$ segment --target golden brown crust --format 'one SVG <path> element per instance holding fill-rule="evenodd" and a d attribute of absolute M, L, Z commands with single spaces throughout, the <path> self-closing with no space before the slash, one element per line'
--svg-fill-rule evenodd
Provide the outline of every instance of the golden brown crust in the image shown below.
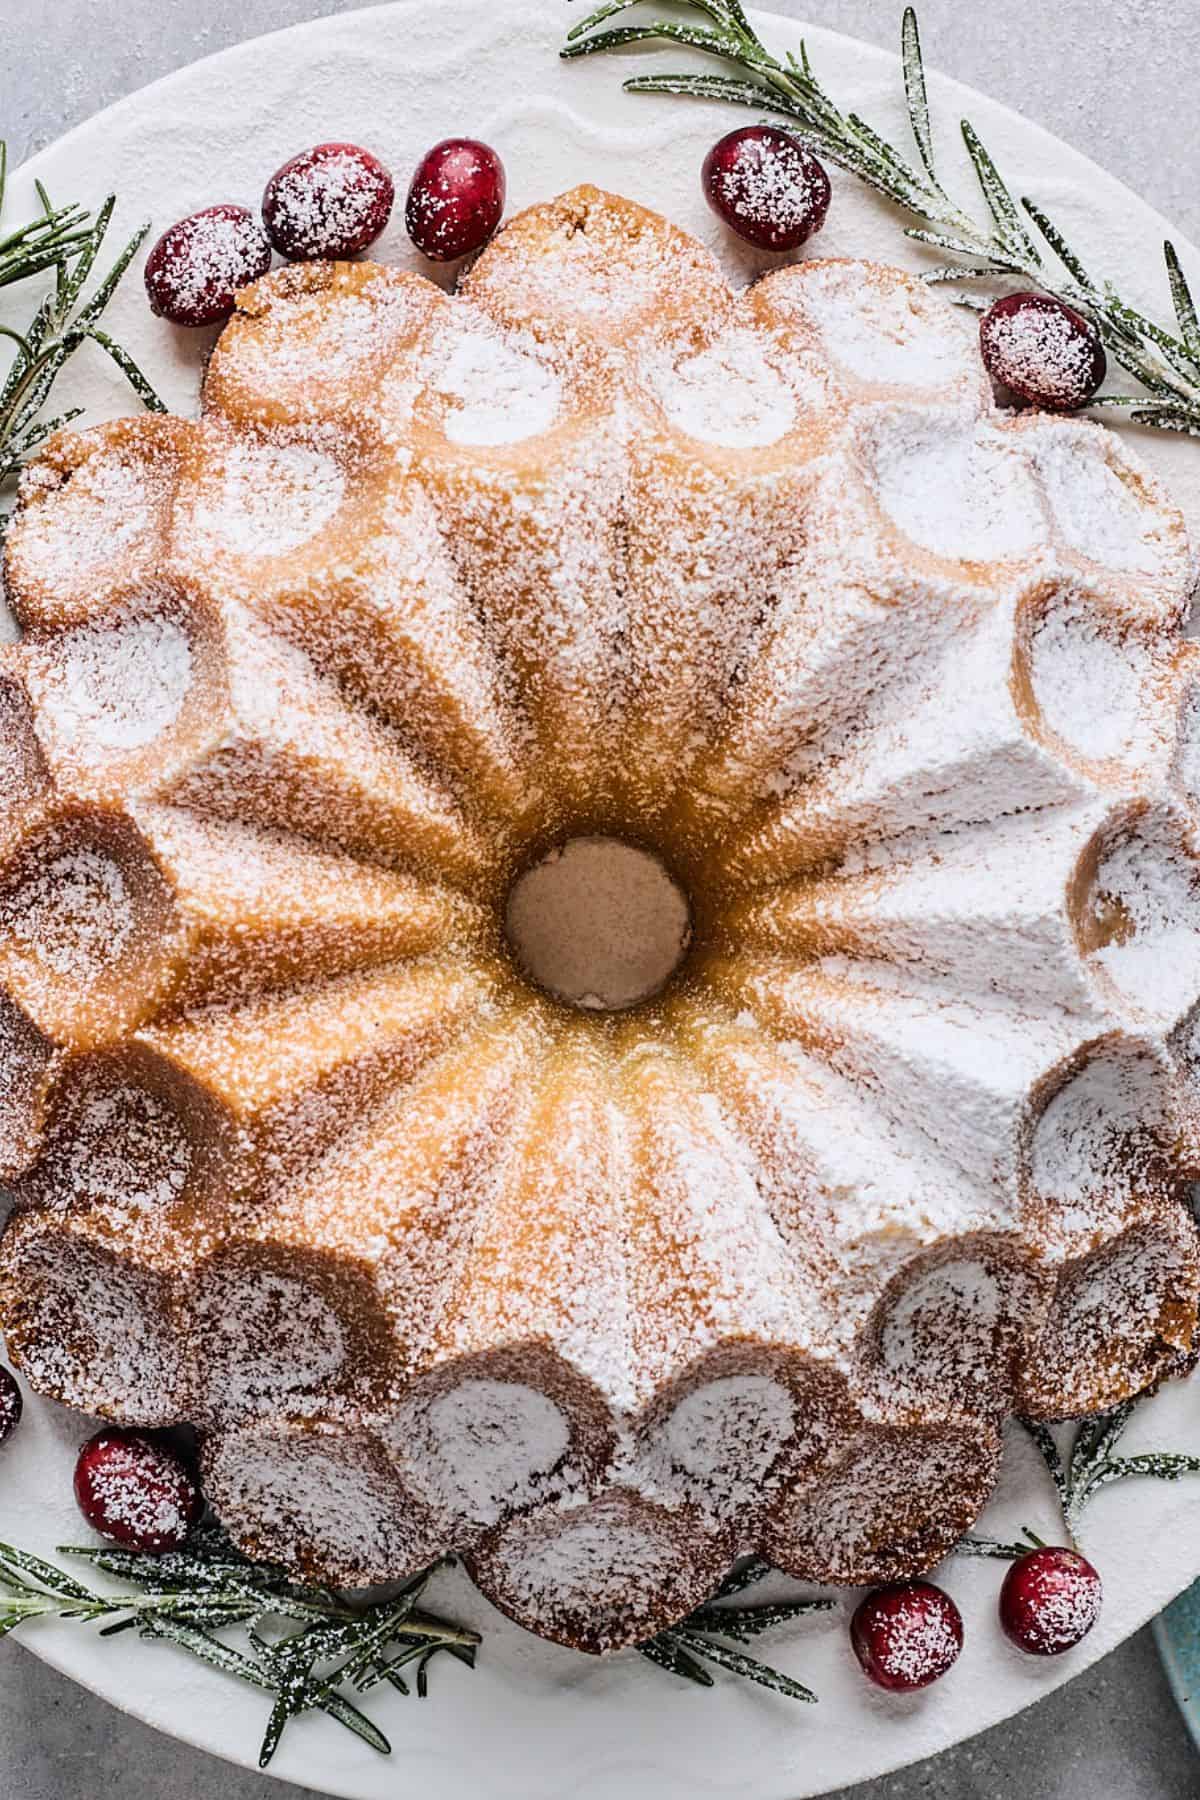
<path fill-rule="evenodd" d="M 858 1582 L 917 1572 L 950 1547 L 989 1492 L 1006 1408 L 1052 1417 L 1110 1403 L 1180 1367 L 1194 1343 L 1200 1255 L 1181 1180 L 1200 1165 L 1200 701 L 1180 627 L 1188 574 L 1182 520 L 1114 438 L 1087 424 L 996 411 L 969 331 L 913 278 L 860 262 L 801 262 L 734 296 L 707 250 L 646 209 L 584 187 L 512 220 L 451 298 L 423 279 L 362 262 L 283 269 L 246 291 L 209 364 L 199 422 L 143 418 L 57 438 L 23 479 L 5 561 L 23 639 L 0 653 L 0 1163 L 19 1201 L 0 1248 L 0 1304 L 14 1357 L 42 1392 L 131 1423 L 205 1423 L 210 1490 L 243 1545 L 329 1580 L 375 1580 L 460 1547 L 499 1606 L 544 1635 L 599 1652 L 655 1632 L 703 1599 L 734 1552 L 756 1546 L 805 1579 Z M 502 898 L 515 872 L 571 832 L 614 831 L 657 851 L 690 891 L 694 948 L 672 987 L 626 1019 L 574 1015 L 528 986 L 503 945 Z"/>

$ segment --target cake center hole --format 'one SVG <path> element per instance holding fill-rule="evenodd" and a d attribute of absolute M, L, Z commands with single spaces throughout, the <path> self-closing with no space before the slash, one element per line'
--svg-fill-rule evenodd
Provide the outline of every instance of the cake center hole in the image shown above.
<path fill-rule="evenodd" d="M 660 991 L 680 964 L 691 939 L 689 900 L 657 856 L 613 837 L 581 836 L 560 844 L 516 879 L 508 896 L 505 919 L 506 933 L 517 962 L 530 979 L 564 1002 L 589 1010 L 610 1011 L 628 1008 Z"/>

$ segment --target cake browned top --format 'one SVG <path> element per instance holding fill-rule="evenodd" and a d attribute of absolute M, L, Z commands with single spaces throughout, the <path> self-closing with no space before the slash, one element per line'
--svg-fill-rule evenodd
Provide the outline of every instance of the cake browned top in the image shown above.
<path fill-rule="evenodd" d="M 0 667 L 0 1160 L 19 1202 L 0 1249 L 0 1300 L 10 1347 L 35 1387 L 95 1412 L 146 1424 L 189 1418 L 209 1431 L 213 1491 L 241 1540 L 347 1580 L 394 1574 L 448 1545 L 471 1548 L 488 1591 L 533 1628 L 579 1641 L 584 1573 L 613 1603 L 596 1648 L 684 1611 L 731 1549 L 759 1544 L 785 1569 L 842 1580 L 928 1563 L 980 1506 L 1006 1408 L 1050 1417 L 1101 1407 L 1173 1368 L 1191 1346 L 1200 1264 L 1180 1185 L 1197 1163 L 1200 715 L 1194 647 L 1182 637 L 1192 569 L 1182 520 L 1130 452 L 1097 425 L 995 408 L 970 328 L 926 286 L 899 271 L 844 260 L 794 264 L 735 295 L 703 247 L 649 212 L 584 187 L 514 219 L 450 298 L 424 279 L 368 263 L 290 267 L 248 289 L 210 359 L 199 421 L 144 416 L 57 438 L 25 477 L 6 548 L 7 592 L 24 634 Z M 691 949 L 663 994 L 618 1015 L 574 1013 L 526 981 L 502 937 L 505 894 L 533 857 L 567 839 L 608 835 L 659 854 L 691 902 Z"/>

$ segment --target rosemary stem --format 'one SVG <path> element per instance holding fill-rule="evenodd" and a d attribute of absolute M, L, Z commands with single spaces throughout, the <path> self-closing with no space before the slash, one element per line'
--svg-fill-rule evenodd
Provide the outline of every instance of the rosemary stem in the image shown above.
<path fill-rule="evenodd" d="M 410 1613 L 397 1628 L 400 1635 L 407 1637 L 417 1637 L 432 1643 L 453 1644 L 468 1648 L 477 1646 L 481 1640 L 478 1633 L 467 1629 L 455 1627 L 418 1613 Z"/>
<path fill-rule="evenodd" d="M 1200 437 L 1200 315 L 1174 247 L 1163 247 L 1178 326 L 1169 331 L 1123 300 L 1109 282 L 1094 282 L 1055 224 L 1030 200 L 1016 201 L 972 126 L 963 120 L 962 131 L 989 215 L 981 222 L 950 198 L 938 179 L 917 20 L 912 7 L 905 9 L 901 34 L 905 97 L 920 166 L 853 112 L 843 112 L 818 81 L 804 46 L 781 61 L 758 39 L 738 0 L 678 0 L 679 5 L 712 21 L 711 26 L 683 26 L 674 18 L 602 30 L 613 15 L 631 10 L 637 0 L 609 0 L 572 29 L 561 54 L 573 59 L 656 39 L 685 44 L 702 55 L 741 70 L 741 78 L 690 71 L 630 76 L 622 85 L 630 93 L 688 95 L 762 110 L 787 119 L 790 129 L 819 153 L 871 186 L 917 223 L 906 234 L 959 260 L 927 272 L 929 282 L 1016 278 L 1056 297 L 1093 321 L 1114 364 L 1143 385 L 1144 394 L 1104 394 L 1095 404 L 1125 408 L 1133 422 Z M 1043 245 L 1055 255 L 1061 276 L 1042 258 Z"/>

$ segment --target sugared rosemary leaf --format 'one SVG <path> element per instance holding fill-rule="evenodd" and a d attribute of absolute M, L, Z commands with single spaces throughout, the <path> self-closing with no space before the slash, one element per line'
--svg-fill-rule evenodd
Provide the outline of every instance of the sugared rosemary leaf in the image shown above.
<path fill-rule="evenodd" d="M 910 5 L 905 8 L 902 20 L 901 50 L 905 90 L 911 130 L 930 182 L 936 182 L 934 153 L 931 124 L 917 16 Z"/>
<path fill-rule="evenodd" d="M 423 1571 L 387 1600 L 358 1608 L 330 1590 L 297 1582 L 277 1565 L 258 1564 L 239 1554 L 216 1527 L 201 1528 L 183 1548 L 157 1556 L 105 1546 L 61 1550 L 128 1584 L 124 1592 L 94 1592 L 56 1566 L 13 1546 L 0 1544 L 0 1628 L 0 1637 L 39 1615 L 99 1624 L 102 1637 L 133 1629 L 145 1640 L 170 1642 L 214 1668 L 272 1694 L 273 1704 L 261 1751 L 266 1766 L 290 1717 L 315 1709 L 325 1713 L 383 1754 L 389 1749 L 386 1737 L 341 1690 L 356 1684 L 364 1689 L 385 1680 L 407 1692 L 396 1671 L 403 1663 L 418 1661 L 418 1692 L 426 1692 L 428 1663 L 440 1651 L 473 1667 L 478 1634 L 415 1608 L 432 1571 Z M 244 1648 L 228 1640 L 235 1630 L 244 1633 Z M 282 1621 L 298 1628 L 275 1636 Z"/>
<path fill-rule="evenodd" d="M 1173 243 L 1166 239 L 1163 249 L 1179 330 L 1193 363 L 1200 364 L 1200 322 L 1190 289 Z"/>
<path fill-rule="evenodd" d="M 952 1554 L 964 1556 L 1012 1560 L 1025 1556 L 1032 1550 L 1045 1547 L 1044 1541 L 1027 1527 L 1022 1527 L 1023 1537 L 1009 1543 L 972 1533 L 965 1534 L 954 1546 Z"/>
<path fill-rule="evenodd" d="M 1147 1395 L 1130 1396 L 1112 1408 L 1083 1420 L 1074 1427 L 1065 1459 L 1052 1432 L 1045 1424 L 1021 1419 L 1040 1451 L 1053 1480 L 1069 1533 L 1073 1536 L 1087 1505 L 1098 1492 L 1118 1481 L 1137 1476 L 1172 1481 L 1200 1472 L 1200 1456 L 1185 1453 L 1149 1451 L 1126 1456 L 1113 1454 L 1133 1414 Z"/>
<path fill-rule="evenodd" d="M 1041 258 L 1022 222 L 1019 211 L 992 158 L 971 123 L 964 119 L 961 123 L 962 134 L 986 203 L 996 225 L 998 239 L 1005 247 L 1015 251 L 1018 261 L 1022 258 L 1040 268 Z"/>
<path fill-rule="evenodd" d="M 709 1599 L 678 1623 L 635 1647 L 645 1658 L 660 1667 L 705 1687 L 714 1685 L 712 1676 L 701 1666 L 704 1658 L 732 1673 L 800 1699 L 815 1701 L 816 1697 L 807 1687 L 721 1639 L 747 1644 L 764 1631 L 807 1614 L 829 1611 L 836 1603 L 826 1597 L 808 1597 L 741 1607 L 725 1607 L 720 1602 L 746 1590 L 772 1572 L 769 1564 L 756 1557 L 731 1571 Z"/>
<path fill-rule="evenodd" d="M 730 1672 L 791 1698 L 809 1703 L 816 1703 L 817 1695 L 801 1682 L 741 1651 L 707 1636 L 700 1636 L 681 1626 L 677 1631 L 677 1639 L 687 1651 L 714 1663 Z"/>
<path fill-rule="evenodd" d="M 0 1542 L 0 1576 L 12 1577 L 12 1571 L 29 1578 L 48 1592 L 88 1602 L 93 1598 L 90 1591 L 54 1564 L 4 1542 Z"/>
<path fill-rule="evenodd" d="M 690 1627 L 746 1641 L 773 1627 L 813 1613 L 830 1611 L 836 1602 L 823 1597 L 773 1603 L 767 1602 L 754 1606 L 738 1608 L 712 1605 L 706 1605 L 690 1615 L 687 1622 Z"/>
<path fill-rule="evenodd" d="M 29 326 L 22 332 L 5 326 L 0 333 L 13 347 L 13 355 L 0 386 L 0 482 L 11 478 L 55 429 L 79 415 L 74 408 L 49 421 L 41 417 L 54 386 L 73 354 L 91 338 L 113 362 L 146 408 L 164 410 L 154 387 L 127 350 L 99 327 L 99 322 L 144 238 L 147 225 L 134 233 L 88 299 L 83 298 L 113 215 L 115 197 L 109 196 L 94 219 L 79 205 L 54 208 L 40 183 L 36 188 L 43 211 L 32 220 L 0 236 L 0 288 L 53 270 L 53 288 L 36 304 Z M 0 141 L 0 201 L 2 205 L 7 152 Z"/>
<path fill-rule="evenodd" d="M 391 1755 L 391 1744 L 383 1732 L 344 1695 L 333 1692 L 321 1704 L 321 1709 L 359 1737 L 380 1755 Z"/>
<path fill-rule="evenodd" d="M 1068 1474 L 1054 1437 L 1048 1426 L 1040 1421 L 1021 1418 L 1020 1423 L 1030 1435 L 1039 1451 L 1054 1483 L 1059 1500 L 1065 1512 L 1069 1504 L 1070 1495 Z"/>
<path fill-rule="evenodd" d="M 1094 280 L 1057 225 L 1028 197 L 1018 203 L 969 120 L 961 127 L 990 219 L 985 224 L 949 196 L 936 178 L 934 137 L 917 18 L 911 6 L 902 16 L 901 55 L 909 122 L 917 154 L 915 162 L 854 113 L 843 114 L 816 78 L 806 47 L 778 58 L 756 37 L 738 0 L 679 0 L 676 12 L 700 13 L 703 23 L 654 18 L 613 29 L 597 30 L 606 21 L 629 10 L 636 0 L 613 0 L 572 29 L 561 54 L 570 58 L 599 53 L 637 41 L 678 42 L 741 71 L 738 75 L 683 70 L 633 76 L 622 84 L 631 93 L 680 95 L 724 102 L 787 118 L 793 131 L 819 154 L 853 173 L 919 222 L 909 235 L 963 261 L 958 268 L 942 266 L 927 272 L 931 282 L 987 280 L 999 274 L 1019 277 L 1090 317 L 1114 362 L 1147 390 L 1143 395 L 1101 395 L 1098 404 L 1121 404 L 1133 421 L 1156 428 L 1200 436 L 1200 325 L 1186 277 L 1173 248 L 1166 249 L 1167 272 L 1179 330 L 1177 337 L 1124 300 L 1110 286 Z M 1065 279 L 1056 279 L 1026 221 L 1030 221 L 1064 269 Z"/>
<path fill-rule="evenodd" d="M 745 1591 L 772 1573 L 770 1565 L 762 1558 L 752 1557 L 746 1562 L 735 1566 L 718 1586 L 707 1605 L 716 1600 L 724 1599 Z"/>
<path fill-rule="evenodd" d="M 1089 1466 L 1105 1459 L 1115 1448 L 1137 1405 L 1137 1396 L 1131 1396 L 1108 1411 L 1096 1414 L 1082 1421 L 1077 1429 L 1071 1449 L 1070 1464 L 1070 1479 L 1073 1487 Z"/>
<path fill-rule="evenodd" d="M 713 1676 L 685 1649 L 672 1632 L 667 1631 L 637 1646 L 639 1653 L 650 1662 L 669 1672 L 703 1687 L 710 1688 L 715 1685 Z"/>
<path fill-rule="evenodd" d="M 1013 1560 L 1027 1552 L 1029 1546 L 1014 1542 L 1008 1543 L 967 1533 L 953 1546 L 953 1554 L 968 1557 Z"/>

